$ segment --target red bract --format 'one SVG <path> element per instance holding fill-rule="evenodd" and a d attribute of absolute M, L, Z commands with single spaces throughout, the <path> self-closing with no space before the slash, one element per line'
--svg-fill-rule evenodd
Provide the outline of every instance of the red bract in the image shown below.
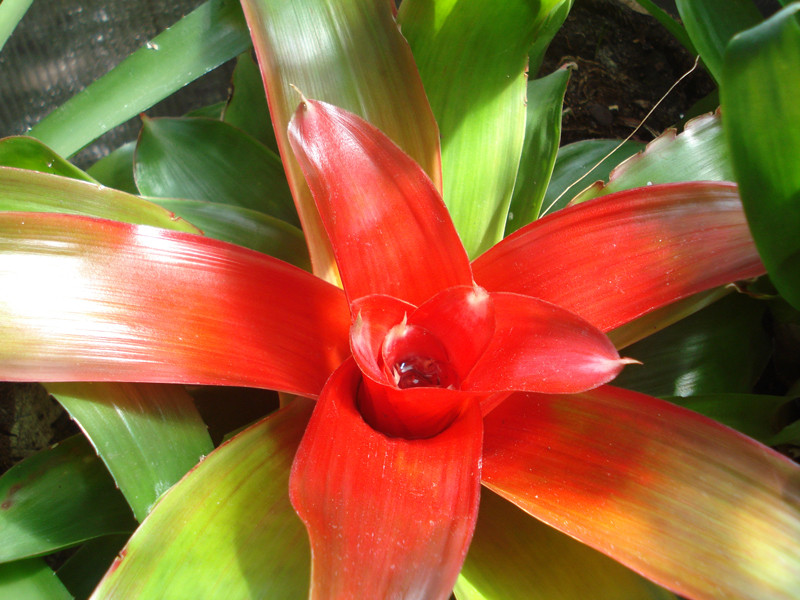
<path fill-rule="evenodd" d="M 269 257 L 199 236 L 76 216 L 8 213 L 0 216 L 0 287 L 15 291 L 0 306 L 0 377 L 11 380 L 172 382 L 258 386 L 319 398 L 291 471 L 290 498 L 308 529 L 313 554 L 311 598 L 448 598 L 465 556 L 477 518 L 481 481 L 533 515 L 616 558 L 663 585 L 690 597 L 714 597 L 732 590 L 794 589 L 790 570 L 757 571 L 764 560 L 775 566 L 800 535 L 800 475 L 796 466 L 763 446 L 697 415 L 655 399 L 603 386 L 626 364 L 603 333 L 665 305 L 711 287 L 763 273 L 733 184 L 703 182 L 657 186 L 616 194 L 561 211 L 521 229 L 470 264 L 438 193 L 419 167 L 380 132 L 353 115 L 323 103 L 304 100 L 291 124 L 290 139 L 316 201 L 340 270 L 345 292 Z M 731 552 L 726 540 L 743 528 L 760 544 L 757 558 Z M 57 294 L 43 294 L 39 282 L 55 278 Z"/>

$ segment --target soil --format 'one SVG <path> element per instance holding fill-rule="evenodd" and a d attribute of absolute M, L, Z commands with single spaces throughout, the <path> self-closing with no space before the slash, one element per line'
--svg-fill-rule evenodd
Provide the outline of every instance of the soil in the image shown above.
<path fill-rule="evenodd" d="M 635 12 L 617 0 L 576 0 L 567 20 L 547 51 L 541 74 L 546 74 L 567 63 L 575 64 L 566 93 L 562 126 L 562 145 L 588 138 L 625 138 L 632 133 L 675 82 L 694 66 L 694 57 L 684 48 L 651 16 Z M 683 121 L 694 105 L 714 91 L 714 82 L 701 65 L 675 87 L 631 139 L 644 142 L 650 141 L 666 129 Z"/>

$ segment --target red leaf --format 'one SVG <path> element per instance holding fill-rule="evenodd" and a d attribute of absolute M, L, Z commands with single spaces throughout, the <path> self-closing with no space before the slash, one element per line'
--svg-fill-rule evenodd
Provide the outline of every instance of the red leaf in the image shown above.
<path fill-rule="evenodd" d="M 376 128 L 351 113 L 321 102 L 306 99 L 298 109 L 289 126 L 290 142 L 311 190 L 334 250 L 345 290 L 350 301 L 372 294 L 386 294 L 418 306 L 441 290 L 458 285 L 472 285 L 472 277 L 467 256 L 445 206 L 430 179 L 416 163 Z"/>
<path fill-rule="evenodd" d="M 606 386 L 580 395 L 513 394 L 485 419 L 484 484 L 544 522 L 609 555 L 665 587 L 690 598 L 795 598 L 800 585 L 800 466 L 744 436 L 695 413 L 649 396 Z"/>
<path fill-rule="evenodd" d="M 78 216 L 50 214 L 5 213 L 0 215 L 0 289 L 11 291 L 0 305 L 0 379 L 22 381 L 121 381 L 239 385 L 277 389 L 316 397 L 332 371 L 348 356 L 347 337 L 349 314 L 342 291 L 292 266 L 243 248 L 195 235 Z"/>
<path fill-rule="evenodd" d="M 332 376 L 319 399 L 295 460 L 290 481 L 290 494 L 293 505 L 309 531 L 313 558 L 311 599 L 350 598 L 447 599 L 462 565 L 477 518 L 482 434 L 481 415 L 475 402 L 447 429 L 431 439 L 413 440 L 389 438 L 366 426 L 354 404 L 361 377 L 354 361 L 348 361 Z"/>
<path fill-rule="evenodd" d="M 701 291 L 738 280 L 758 276 L 765 272 L 757 253 L 743 213 L 736 186 L 729 183 L 687 182 L 646 187 L 617 193 L 562 210 L 522 228 L 476 259 L 473 264 L 475 280 L 490 291 L 509 291 L 541 298 L 580 315 L 606 332 L 652 310 Z"/>
<path fill-rule="evenodd" d="M 572 393 L 594 388 L 613 379 L 630 360 L 620 358 L 610 339 L 589 323 L 576 315 L 551 304 L 531 297 L 506 293 L 491 293 L 491 299 L 494 305 L 496 326 L 490 343 L 468 376 L 462 383 L 462 389 L 477 391 L 532 391 L 552 393 Z"/>

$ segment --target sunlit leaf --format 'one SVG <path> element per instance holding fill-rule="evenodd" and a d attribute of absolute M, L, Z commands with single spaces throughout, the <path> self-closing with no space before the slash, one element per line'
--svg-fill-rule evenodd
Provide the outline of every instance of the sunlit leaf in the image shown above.
<path fill-rule="evenodd" d="M 627 189 L 649 185 L 683 181 L 734 181 L 733 169 L 721 122 L 718 114 L 707 114 L 689 121 L 682 133 L 678 134 L 671 128 L 648 144 L 643 151 L 618 165 L 610 174 L 608 183 L 604 185 L 594 185 L 578 195 L 572 202 L 577 203 L 596 197 Z"/>
<path fill-rule="evenodd" d="M 569 69 L 562 69 L 542 78 L 527 83 L 527 99 L 525 137 L 518 171 L 505 228 L 505 235 L 509 234 L 534 220 L 538 217 L 553 169 L 559 145 L 561 128 L 561 114 L 564 95 L 569 78 Z"/>
<path fill-rule="evenodd" d="M 61 105 L 31 130 L 30 135 L 41 140 L 62 156 L 70 156 L 107 131 L 144 111 L 200 76 L 241 53 L 251 44 L 239 3 L 234 0 L 209 0 L 170 28 L 154 38 L 105 75 L 67 102 Z"/>
<path fill-rule="evenodd" d="M 0 597 L 10 600 L 72 600 L 72 596 L 49 566 L 42 559 L 34 558 L 0 564 Z"/>
<path fill-rule="evenodd" d="M 676 0 L 677 9 L 686 30 L 712 76 L 719 82 L 722 76 L 723 64 L 723 54 L 728 43 L 735 34 L 759 23 L 763 19 L 753 0 Z"/>
<path fill-rule="evenodd" d="M 280 150 L 309 247 L 314 272 L 329 281 L 338 280 L 332 252 L 312 198 L 290 148 L 286 132 L 289 121 L 300 101 L 298 89 L 307 97 L 325 101 L 360 115 L 384 132 L 420 164 L 439 188 L 441 179 L 438 130 L 426 98 L 412 54 L 393 17 L 394 4 L 384 0 L 294 0 L 290 2 L 277 2 L 269 0 L 243 0 L 242 4 L 250 27 L 270 106 L 270 111 Z"/>
<path fill-rule="evenodd" d="M 69 215 L 0 212 L 0 289 L 14 289 L 0 305 L 0 377 L 10 380 L 37 381 L 133 381 L 262 387 L 316 396 L 331 373 L 348 355 L 349 312 L 342 291 L 295 267 L 256 252 L 201 236 Z"/>
<path fill-rule="evenodd" d="M 134 171 L 137 187 L 144 195 L 173 198 L 183 198 L 228 204 L 260 211 L 294 224 L 299 223 L 279 157 L 258 141 L 237 128 L 224 122 L 202 118 L 160 118 L 144 120 L 135 155 Z"/>
<path fill-rule="evenodd" d="M 513 395 L 485 418 L 484 484 L 541 520 L 607 554 L 680 595 L 692 598 L 794 599 L 800 586 L 800 467 L 787 458 L 730 429 L 697 414 L 658 399 L 608 386 L 577 395 Z"/>
<path fill-rule="evenodd" d="M 0 3 L 0 51 L 3 48 L 6 42 L 34 0 L 6 0 Z"/>
<path fill-rule="evenodd" d="M 0 478 L 0 563 L 49 553 L 59 549 L 76 545 L 86 540 L 105 535 L 133 531 L 135 522 L 123 497 L 115 487 L 112 479 L 88 442 L 81 436 L 75 436 L 50 449 L 42 451 L 14 466 Z"/>
<path fill-rule="evenodd" d="M 137 520 L 143 520 L 157 499 L 213 448 L 207 429 L 195 407 L 192 399 L 181 386 L 107 383 L 54 383 L 46 386 L 80 426 L 95 448 L 131 507 Z"/>
<path fill-rule="evenodd" d="M 0 165 L 4 166 L 37 171 L 86 181 L 95 182 L 93 178 L 61 157 L 35 138 L 23 136 L 18 136 L 0 139 Z"/>
<path fill-rule="evenodd" d="M 765 272 L 749 232 L 735 184 L 713 182 L 687 182 L 637 188 L 567 208 L 539 220 L 507 237 L 472 263 L 475 281 L 490 291 L 506 291 L 535 296 L 577 313 L 604 331 L 609 331 L 670 303 L 733 281 L 755 277 Z"/>
<path fill-rule="evenodd" d="M 800 309 L 800 210 L 800 101 L 800 77 L 793 76 L 800 71 L 800 4 L 794 2 L 760 25 L 742 33 L 732 40 L 725 55 L 721 92 L 723 120 L 744 205 L 755 240 L 773 283 L 789 302 Z"/>
<path fill-rule="evenodd" d="M 672 595 L 600 553 L 576 541 L 526 514 L 488 489 L 481 492 L 481 501 L 477 527 L 455 591 L 458 600 L 572 600 L 580 598 L 591 598 L 595 600 L 638 600 L 675 599 Z"/>
<path fill-rule="evenodd" d="M 253 598 L 301 598 L 307 594 L 310 558 L 306 534 L 289 501 L 288 482 L 291 464 L 313 406 L 308 400 L 298 400 L 275 415 L 246 430 L 216 450 L 165 495 L 131 539 L 92 596 L 93 600 L 108 598 L 132 598 L 160 600 L 167 598 L 224 598 L 228 600 L 249 600 Z"/>
<path fill-rule="evenodd" d="M 523 144 L 525 125 L 525 95 L 528 52 L 548 14 L 563 4 L 557 0 L 547 0 L 542 2 L 477 0 L 470 2 L 451 0 L 426 1 L 406 0 L 401 5 L 398 17 L 403 33 L 409 41 L 429 100 L 441 132 L 442 152 L 443 195 L 469 256 L 475 257 L 502 238 Z"/>
<path fill-rule="evenodd" d="M 195 226 L 147 200 L 103 186 L 69 178 L 7 167 L 0 167 L 0 211 L 49 212 L 89 216 L 186 232 L 200 233 Z"/>

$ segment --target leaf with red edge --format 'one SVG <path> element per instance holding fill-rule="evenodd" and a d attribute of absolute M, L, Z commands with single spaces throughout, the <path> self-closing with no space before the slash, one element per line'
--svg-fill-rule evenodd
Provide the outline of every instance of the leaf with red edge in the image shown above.
<path fill-rule="evenodd" d="M 743 435 L 695 413 L 660 400 L 617 388 L 605 387 L 578 395 L 553 395 L 515 394 L 485 419 L 483 483 L 539 519 L 609 555 L 665 587 L 690 598 L 796 598 L 800 580 L 800 466 Z"/>
<path fill-rule="evenodd" d="M 760 276 L 764 270 L 749 231 L 735 185 L 729 183 L 687 182 L 646 187 L 617 193 L 562 210 L 519 230 L 476 259 L 472 265 L 476 282 L 490 291 L 509 291 L 538 297 L 576 313 L 604 331 L 615 328 L 655 309 L 698 292 L 734 281 Z"/>
<path fill-rule="evenodd" d="M 492 293 L 491 298 L 495 307 L 495 331 L 490 343 L 461 386 L 466 390 L 499 391 L 532 391 L 554 393 L 572 393 L 596 387 L 613 379 L 629 361 L 620 357 L 610 340 L 586 320 L 556 306 L 532 297 L 506 293 Z"/>
<path fill-rule="evenodd" d="M 432 182 L 416 163 L 379 130 L 353 114 L 328 104 L 306 99 L 298 109 L 289 126 L 289 135 L 293 150 L 301 166 L 332 244 L 345 289 L 351 301 L 369 294 L 385 294 L 419 305 L 439 291 L 455 285 L 472 285 L 472 278 L 467 257 L 445 206 Z"/>
<path fill-rule="evenodd" d="M 419 163 L 439 187 L 441 179 L 438 129 L 431 110 L 411 51 L 394 18 L 394 3 L 386 0 L 293 0 L 289 2 L 275 2 L 271 0 L 241 0 L 266 88 L 271 116 L 282 158 L 309 246 L 315 273 L 331 281 L 335 279 L 333 257 L 325 232 L 298 164 L 289 148 L 287 126 L 299 100 L 296 89 L 300 89 L 305 95 L 332 103 L 359 114 L 383 131 Z"/>
<path fill-rule="evenodd" d="M 200 236 L 71 215 L 0 213 L 0 289 L 11 291 L 0 302 L 0 378 L 21 381 L 127 381 L 242 385 L 278 389 L 311 396 L 317 395 L 331 372 L 348 356 L 347 338 L 349 315 L 342 291 L 296 268 L 253 251 Z"/>
<path fill-rule="evenodd" d="M 478 506 L 482 432 L 481 418 L 476 402 L 469 405 L 465 411 L 447 430 L 430 439 L 410 440 L 386 437 L 365 424 L 354 403 L 361 375 L 352 359 L 333 374 L 319 399 L 294 462 L 290 483 L 290 500 L 309 531 L 312 550 L 312 574 L 311 599 L 340 598 L 448 599 L 467 551 L 477 517 Z"/>

